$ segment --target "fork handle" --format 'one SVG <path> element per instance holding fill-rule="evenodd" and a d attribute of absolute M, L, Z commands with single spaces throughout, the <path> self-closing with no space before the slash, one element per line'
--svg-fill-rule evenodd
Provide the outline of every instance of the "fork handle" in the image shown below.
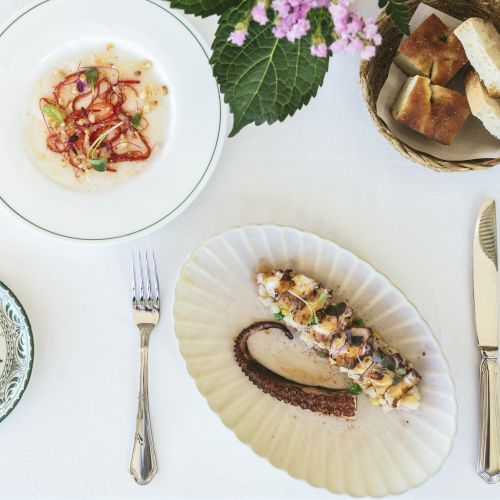
<path fill-rule="evenodd" d="M 153 326 L 151 325 L 139 325 L 141 340 L 141 360 L 139 393 L 135 435 L 130 465 L 130 472 L 138 484 L 143 485 L 149 483 L 157 471 L 157 463 L 153 440 L 149 409 L 148 384 L 148 355 L 149 339 Z"/>
<path fill-rule="evenodd" d="M 480 476 L 487 482 L 491 484 L 500 480 L 500 418 L 498 385 L 499 381 L 498 376 L 498 368 L 497 355 L 496 351 L 490 352 L 483 350 L 481 353 L 480 376 L 481 411 L 480 420 L 480 446 L 477 470 Z"/>

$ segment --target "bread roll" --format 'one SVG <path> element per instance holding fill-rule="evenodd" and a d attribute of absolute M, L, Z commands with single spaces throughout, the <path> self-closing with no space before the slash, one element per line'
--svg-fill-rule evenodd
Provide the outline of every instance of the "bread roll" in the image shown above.
<path fill-rule="evenodd" d="M 454 32 L 462 44 L 469 60 L 471 64 L 478 74 L 485 86 L 489 94 L 494 97 L 500 97 L 500 36 L 496 29 L 492 23 L 479 18 L 469 18 L 456 28 Z"/>
<path fill-rule="evenodd" d="M 481 120 L 488 131 L 497 138 L 500 139 L 500 99 L 489 96 L 485 87 L 482 83 L 476 71 L 472 69 L 467 75 L 465 81 L 465 86 L 466 94 L 472 114 Z"/>
<path fill-rule="evenodd" d="M 422 75 L 430 78 L 433 83 L 445 86 L 467 62 L 467 58 L 461 43 L 457 38 L 437 16 L 432 14 L 408 37 L 400 45 L 394 61 L 407 75 Z"/>
<path fill-rule="evenodd" d="M 431 139 L 446 145 L 450 145 L 460 130 L 470 113 L 470 109 L 466 97 L 455 91 L 444 87 L 431 84 L 429 77 L 415 76 L 408 79 L 401 91 L 393 107 L 392 113 L 397 122 L 405 125 Z"/>

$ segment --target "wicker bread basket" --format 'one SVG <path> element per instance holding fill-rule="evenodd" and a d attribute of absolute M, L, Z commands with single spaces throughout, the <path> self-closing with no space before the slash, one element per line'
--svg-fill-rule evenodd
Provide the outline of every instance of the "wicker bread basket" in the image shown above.
<path fill-rule="evenodd" d="M 485 169 L 500 163 L 500 157 L 494 158 L 484 158 L 459 161 L 451 161 L 443 160 L 426 153 L 415 150 L 398 139 L 388 128 L 382 119 L 376 113 L 376 102 L 380 91 L 386 79 L 402 35 L 384 12 L 378 16 L 377 22 L 383 41 L 376 54 L 371 60 L 362 62 L 360 69 L 360 80 L 365 100 L 369 111 L 378 129 L 387 140 L 405 157 L 420 164 L 438 171 L 448 172 Z M 432 7 L 459 19 L 464 20 L 471 17 L 479 17 L 493 21 L 500 32 L 500 0 L 425 0 L 424 3 Z M 411 14 L 415 11 L 421 0 L 408 0 Z"/>

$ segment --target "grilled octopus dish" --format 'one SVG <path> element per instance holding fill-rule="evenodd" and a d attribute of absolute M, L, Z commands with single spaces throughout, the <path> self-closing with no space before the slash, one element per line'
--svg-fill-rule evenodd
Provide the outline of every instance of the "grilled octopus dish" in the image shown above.
<path fill-rule="evenodd" d="M 276 320 L 285 323 L 262 322 L 252 325 L 243 331 L 236 340 L 235 349 L 236 358 L 243 370 L 255 384 L 278 399 L 318 412 L 353 418 L 356 409 L 355 396 L 364 393 L 372 403 L 386 411 L 403 408 L 418 409 L 420 399 L 418 385 L 422 377 L 403 356 L 381 339 L 380 335 L 364 325 L 360 319 L 354 317 L 353 310 L 342 302 L 335 304 L 331 290 L 323 287 L 313 279 L 302 274 L 295 274 L 291 271 L 274 270 L 267 273 L 259 273 L 256 278 L 260 299 Z M 338 366 L 353 382 L 348 390 L 343 391 L 303 386 L 289 381 L 274 374 L 260 365 L 250 355 L 247 344 L 249 336 L 259 330 L 278 327 L 290 337 L 292 332 L 319 354 L 328 357 L 332 365 Z"/>

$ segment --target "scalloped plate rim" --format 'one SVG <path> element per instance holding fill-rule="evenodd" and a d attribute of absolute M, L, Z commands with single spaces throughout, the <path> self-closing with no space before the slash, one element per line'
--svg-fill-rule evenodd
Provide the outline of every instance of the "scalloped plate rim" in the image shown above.
<path fill-rule="evenodd" d="M 349 254 L 356 262 L 365 264 L 380 277 L 401 296 L 427 328 L 435 343 L 439 354 L 443 360 L 447 369 L 447 377 L 452 389 L 451 398 L 454 406 L 453 419 L 454 428 L 449 441 L 449 447 L 443 457 L 439 466 L 422 480 L 411 484 L 407 487 L 380 495 L 370 495 L 374 498 L 380 498 L 390 495 L 399 496 L 411 489 L 421 486 L 440 471 L 448 458 L 453 448 L 458 430 L 458 400 L 456 394 L 456 387 L 451 374 L 451 368 L 438 339 L 413 302 L 409 300 L 400 288 L 396 285 L 383 273 L 378 270 L 369 262 L 363 259 L 352 251 L 338 244 L 329 238 L 323 237 L 311 231 L 304 230 L 294 226 L 269 223 L 262 224 L 253 223 L 229 227 L 214 234 L 197 245 L 189 254 L 178 271 L 175 282 L 174 297 L 172 308 L 174 323 L 174 331 L 179 351 L 184 361 L 185 366 L 198 391 L 203 397 L 208 406 L 217 416 L 225 427 L 231 431 L 241 443 L 250 448 L 258 456 L 266 461 L 276 469 L 284 472 L 294 479 L 304 482 L 315 488 L 327 490 L 334 494 L 344 494 L 352 497 L 361 498 L 367 496 L 349 493 L 345 491 L 331 489 L 311 482 L 304 477 L 301 477 L 274 463 L 266 456 L 255 449 L 251 442 L 244 441 L 233 428 L 226 423 L 219 412 L 215 409 L 201 388 L 199 383 L 192 371 L 189 361 L 186 359 L 177 330 L 176 314 L 178 298 L 178 286 L 185 267 L 197 252 L 206 246 L 209 242 L 229 233 L 247 229 L 259 229 L 266 228 L 283 231 L 288 230 L 313 237 L 324 243 L 333 244 L 336 248 Z"/>

